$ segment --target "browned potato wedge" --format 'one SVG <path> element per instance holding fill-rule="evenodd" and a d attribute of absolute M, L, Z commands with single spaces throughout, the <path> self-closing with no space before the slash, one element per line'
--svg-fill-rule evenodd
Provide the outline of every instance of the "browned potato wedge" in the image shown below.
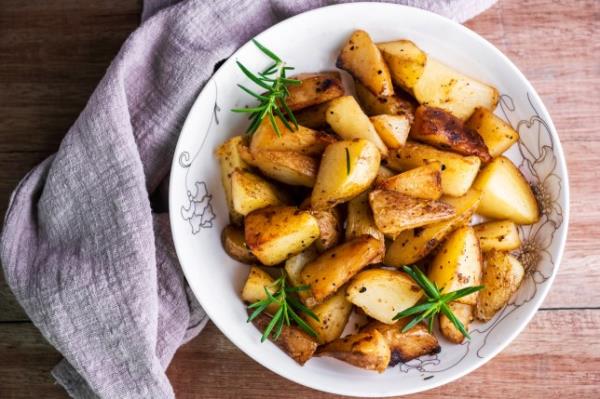
<path fill-rule="evenodd" d="M 365 235 L 369 235 L 378 240 L 380 243 L 382 250 L 381 258 L 376 260 L 377 263 L 382 259 L 385 247 L 385 238 L 382 232 L 377 227 L 374 222 L 371 208 L 369 204 L 367 191 L 366 191 L 349 201 L 347 209 L 346 228 L 345 232 L 346 240 L 350 240 Z"/>
<path fill-rule="evenodd" d="M 334 246 L 342 239 L 343 221 L 342 215 L 338 207 L 335 207 L 330 209 L 317 211 L 311 209 L 311 198 L 309 197 L 304 200 L 300 206 L 300 209 L 311 210 L 311 213 L 317 220 L 320 231 L 320 237 L 315 241 L 315 245 L 318 251 L 322 252 Z"/>
<path fill-rule="evenodd" d="M 338 140 L 331 135 L 310 129 L 303 126 L 299 125 L 297 130 L 292 131 L 286 128 L 279 118 L 275 120 L 279 130 L 280 136 L 277 133 L 269 119 L 267 117 L 252 136 L 250 147 L 250 152 L 255 155 L 263 151 L 293 151 L 308 155 L 318 155 L 322 154 L 326 146 Z"/>
<path fill-rule="evenodd" d="M 394 238 L 402 231 L 449 219 L 455 216 L 455 211 L 452 206 L 442 202 L 415 198 L 394 191 L 378 190 L 374 190 L 369 195 L 369 201 L 374 217 L 375 223 L 379 230 L 387 236 Z"/>
<path fill-rule="evenodd" d="M 256 258 L 252 253 L 246 244 L 244 236 L 244 231 L 242 228 L 232 225 L 228 225 L 223 230 L 221 236 L 222 244 L 227 254 L 236 260 L 243 263 L 250 264 L 256 263 L 258 262 Z"/>
<path fill-rule="evenodd" d="M 495 158 L 503 153 L 515 143 L 519 140 L 519 134 L 507 123 L 494 114 L 490 110 L 483 108 L 477 108 L 467 121 L 465 126 L 476 131 L 482 138 L 486 145 L 491 156 Z"/>
<path fill-rule="evenodd" d="M 381 52 L 383 57 L 390 69 L 391 75 L 394 83 L 407 90 L 411 91 L 423 73 L 427 59 L 426 53 L 421 50 L 412 42 L 408 40 L 399 40 L 395 41 L 376 44 Z"/>
<path fill-rule="evenodd" d="M 401 362 L 406 362 L 424 355 L 440 353 L 441 348 L 434 334 L 428 332 L 427 328 L 421 323 L 417 324 L 406 332 L 402 332 L 403 329 L 410 320 L 410 318 L 404 318 L 392 324 L 387 324 L 376 321 L 370 323 L 361 329 L 361 332 L 369 332 L 377 329 L 383 335 L 389 346 L 391 351 L 391 360 L 389 366 L 392 367 Z"/>
<path fill-rule="evenodd" d="M 385 190 L 394 191 L 413 197 L 425 199 L 436 200 L 440 198 L 442 194 L 441 175 L 441 162 L 432 162 L 428 164 L 388 178 L 378 183 L 376 182 L 377 188 Z"/>
<path fill-rule="evenodd" d="M 314 244 L 303 251 L 287 259 L 284 267 L 290 284 L 295 287 L 304 285 L 301 274 L 303 268 L 309 263 L 316 259 L 318 254 Z M 315 306 L 316 302 L 310 290 L 297 291 L 300 299 L 306 306 L 311 307 Z"/>
<path fill-rule="evenodd" d="M 262 173 L 273 179 L 286 184 L 310 187 L 314 186 L 319 164 L 318 160 L 310 156 L 294 151 L 262 151 L 252 154 L 241 146 L 242 151 L 240 153 L 245 161 L 261 170 Z"/>
<path fill-rule="evenodd" d="M 464 226 L 453 232 L 444 243 L 430 265 L 428 276 L 430 280 L 440 288 L 441 293 L 446 293 L 467 287 L 480 285 L 482 277 L 482 257 L 477 237 L 471 226 Z M 476 292 L 456 300 L 461 303 L 472 305 L 476 303 L 479 292 Z"/>
<path fill-rule="evenodd" d="M 442 201 L 453 206 L 456 212 L 456 216 L 449 220 L 410 230 L 403 231 L 388 248 L 384 261 L 385 265 L 399 267 L 403 265 L 412 264 L 423 258 L 433 251 L 444 238 L 454 229 L 464 224 L 468 224 L 471 217 L 477 208 L 480 200 L 481 194 L 478 190 L 471 189 L 464 196 L 458 197 L 443 197 Z"/>
<path fill-rule="evenodd" d="M 367 140 L 359 139 L 351 141 L 340 141 L 328 146 L 322 158 L 316 181 L 312 193 L 311 200 L 312 208 L 316 210 L 329 209 L 338 204 L 347 201 L 368 188 L 376 177 L 380 161 L 380 154 L 374 144 Z"/>
<path fill-rule="evenodd" d="M 311 286 L 312 295 L 319 304 L 333 294 L 363 268 L 372 263 L 381 256 L 382 249 L 379 241 L 370 236 L 361 236 L 338 246 L 327 251 L 322 254 L 315 260 L 304 267 L 301 273 L 303 283 Z"/>
<path fill-rule="evenodd" d="M 368 116 L 372 116 L 384 114 L 393 115 L 405 115 L 409 120 L 412 123 L 415 108 L 412 102 L 402 97 L 398 93 L 388 96 L 376 96 L 368 89 L 358 81 L 355 79 L 355 89 L 357 98 L 363 110 Z"/>
<path fill-rule="evenodd" d="M 319 237 L 319 229 L 317 221 L 309 212 L 299 210 L 298 208 L 281 206 L 263 208 L 252 212 L 245 217 L 245 240 L 254 255 L 265 265 L 275 265 L 287 259 L 292 255 L 300 252 L 312 244 Z"/>
<path fill-rule="evenodd" d="M 244 216 L 253 211 L 262 208 L 273 205 L 280 205 L 286 202 L 285 195 L 281 192 L 272 184 L 261 177 L 245 170 L 235 170 L 231 176 L 231 185 L 234 210 L 238 213 Z"/>
<path fill-rule="evenodd" d="M 395 170 L 402 171 L 425 165 L 434 161 L 439 161 L 442 165 L 441 170 L 442 187 L 443 193 L 449 195 L 457 197 L 464 195 L 470 188 L 478 173 L 481 162 L 479 158 L 474 156 L 469 156 L 465 157 L 451 152 L 441 151 L 430 146 L 409 141 L 405 145 L 394 150 L 387 160 L 387 166 Z"/>
<path fill-rule="evenodd" d="M 253 265 L 250 269 L 249 274 L 242 290 L 242 300 L 250 304 L 260 301 L 266 298 L 265 287 L 273 294 L 275 290 L 271 287 L 275 280 L 267 273 L 261 269 Z M 279 305 L 275 303 L 271 303 L 266 309 L 268 313 L 273 314 L 279 309 Z"/>
<path fill-rule="evenodd" d="M 346 298 L 345 287 L 342 287 L 338 292 L 320 304 L 311 309 L 319 319 L 318 321 L 310 317 L 304 317 L 305 321 L 310 325 L 317 334 L 319 343 L 324 344 L 335 340 L 340 337 L 347 323 L 352 310 L 352 304 Z"/>
<path fill-rule="evenodd" d="M 514 222 L 508 220 L 494 221 L 479 224 L 473 227 L 479 240 L 481 250 L 485 252 L 492 250 L 508 251 L 516 249 L 520 247 L 521 243 L 517 226 Z"/>
<path fill-rule="evenodd" d="M 450 309 L 465 328 L 467 332 L 474 317 L 474 312 L 475 306 L 473 305 L 465 304 L 457 302 L 453 302 L 449 304 Z M 464 336 L 444 314 L 440 314 L 439 319 L 439 324 L 442 335 L 450 341 L 456 344 L 460 344 L 464 340 Z"/>
<path fill-rule="evenodd" d="M 482 282 L 485 287 L 481 291 L 477 303 L 477 318 L 484 321 L 491 319 L 495 314 L 499 310 L 506 305 L 512 295 L 518 288 L 524 276 L 524 268 L 520 262 L 514 257 L 506 253 L 498 251 L 492 251 L 484 255 L 485 265 Z"/>
<path fill-rule="evenodd" d="M 376 329 L 369 332 L 364 332 L 351 335 L 336 340 L 319 348 L 316 354 L 318 356 L 327 356 L 335 358 L 364 369 L 377 371 L 381 373 L 386 369 L 390 361 L 391 354 L 389 346 L 386 340 L 380 332 Z"/>
<path fill-rule="evenodd" d="M 272 342 L 297 362 L 301 365 L 303 365 L 315 354 L 318 344 L 313 338 L 296 326 L 291 325 L 289 326 L 284 324 L 281 334 L 277 340 L 272 340 Z M 263 332 L 267 327 L 272 318 L 264 314 L 261 314 L 252 321 L 259 331 Z"/>
<path fill-rule="evenodd" d="M 407 138 L 410 130 L 411 123 L 409 119 L 406 115 L 378 115 L 370 117 L 370 120 L 385 145 L 389 148 L 397 148 L 405 144 Z"/>
<path fill-rule="evenodd" d="M 326 117 L 326 113 L 329 107 L 329 102 L 324 102 L 324 103 L 305 108 L 301 110 L 294 113 L 294 115 L 299 125 L 307 127 L 311 129 L 324 129 L 328 127 Z"/>
<path fill-rule="evenodd" d="M 335 99 L 329 102 L 329 107 L 326 116 L 327 121 L 332 130 L 345 140 L 364 139 L 371 141 L 380 151 L 383 157 L 387 156 L 388 150 L 369 119 L 364 113 L 355 99 L 351 96 L 344 96 Z"/>
<path fill-rule="evenodd" d="M 349 284 L 346 293 L 346 298 L 352 303 L 360 308 L 369 316 L 383 323 L 390 324 L 394 323 L 393 317 L 400 312 L 416 304 L 423 297 L 423 292 L 420 288 L 409 276 L 402 272 L 394 270 L 380 269 L 369 269 L 361 272 L 356 275 Z"/>
<path fill-rule="evenodd" d="M 495 219 L 509 219 L 518 224 L 533 224 L 539 220 L 540 214 L 537 201 L 529 184 L 516 166 L 506 157 L 500 156 L 485 167 L 478 176 L 473 186 L 482 192 L 482 198 L 477 213 Z"/>
<path fill-rule="evenodd" d="M 415 114 L 415 118 L 410 130 L 410 136 L 415 140 L 423 142 L 444 150 L 449 150 L 464 155 L 471 155 L 478 156 L 482 162 L 488 162 L 492 159 L 482 138 L 476 131 L 465 127 L 463 121 L 443 109 L 422 105 L 417 108 Z"/>
<path fill-rule="evenodd" d="M 378 96 L 388 96 L 394 94 L 393 85 L 388 68 L 378 48 L 373 42 L 367 32 L 360 30 L 356 30 L 342 49 L 336 63 L 337 68 L 346 70 L 363 84 L 374 94 Z"/>
<path fill-rule="evenodd" d="M 387 179 L 397 174 L 396 173 L 396 172 L 386 167 L 387 166 L 380 165 L 374 183 L 375 186 L 377 186 Z"/>
<path fill-rule="evenodd" d="M 243 136 L 236 136 L 223 143 L 216 151 L 216 155 L 219 161 L 221 174 L 221 179 L 224 190 L 231 221 L 233 223 L 240 224 L 244 216 L 234 210 L 231 186 L 231 179 L 232 173 L 236 170 L 244 170 L 248 168 L 248 164 L 245 162 L 240 154 L 239 147 L 243 142 Z"/>
<path fill-rule="evenodd" d="M 341 79 L 340 73 L 336 71 L 318 73 L 312 73 L 300 74 L 291 78 L 300 80 L 302 84 L 296 85 L 287 85 L 289 95 L 286 100 L 286 103 L 293 112 L 307 107 L 325 102 L 337 97 L 344 95 L 344 90 Z"/>

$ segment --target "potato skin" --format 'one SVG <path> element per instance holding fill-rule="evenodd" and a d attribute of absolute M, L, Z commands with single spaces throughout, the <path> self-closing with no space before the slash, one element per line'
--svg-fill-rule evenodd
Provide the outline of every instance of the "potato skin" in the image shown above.
<path fill-rule="evenodd" d="M 310 325 L 317 334 L 319 343 L 324 344 L 335 340 L 340 337 L 347 323 L 352 310 L 352 304 L 346 298 L 346 292 L 345 287 L 341 287 L 338 292 L 320 304 L 311 309 L 319 319 L 319 321 L 307 316 L 304 317 L 305 321 Z"/>
<path fill-rule="evenodd" d="M 256 132 L 252 136 L 249 149 L 251 153 L 255 155 L 263 151 L 290 151 L 312 156 L 318 156 L 322 154 L 327 145 L 337 141 L 333 135 L 321 132 L 299 125 L 297 130 L 288 130 L 278 117 L 275 121 L 280 132 L 280 136 L 278 135 L 269 119 L 267 117 L 260 125 Z"/>
<path fill-rule="evenodd" d="M 376 96 L 361 83 L 357 80 L 355 80 L 355 88 L 357 99 L 365 113 L 369 116 L 373 116 L 385 114 L 388 115 L 399 115 L 406 116 L 411 124 L 413 120 L 415 107 L 412 101 L 401 96 L 399 92 L 393 95 L 385 96 Z"/>
<path fill-rule="evenodd" d="M 309 73 L 297 75 L 289 78 L 300 80 L 302 84 L 296 85 L 288 85 L 289 96 L 286 99 L 286 103 L 293 112 L 313 105 L 317 105 L 337 97 L 344 95 L 344 90 L 341 79 L 340 73 L 336 71 L 328 71 L 319 73 Z"/>
<path fill-rule="evenodd" d="M 376 188 L 384 190 L 394 191 L 416 198 L 437 200 L 442 196 L 441 173 L 441 163 L 436 161 L 423 166 L 412 169 L 400 174 L 388 178 L 382 181 L 376 183 Z"/>
<path fill-rule="evenodd" d="M 252 253 L 246 244 L 244 236 L 244 230 L 238 226 L 232 225 L 228 225 L 222 230 L 221 239 L 224 249 L 229 256 L 238 261 L 247 264 L 253 264 L 259 262 Z"/>
<path fill-rule="evenodd" d="M 336 340 L 319 348 L 316 355 L 333 357 L 358 367 L 369 370 L 374 370 L 381 373 L 386 369 L 390 361 L 391 356 L 391 352 L 386 340 L 377 329 L 367 332 L 361 332 L 344 337 Z"/>
<path fill-rule="evenodd" d="M 489 109 L 478 107 L 467 121 L 465 126 L 476 131 L 482 138 L 486 145 L 491 156 L 495 158 L 503 153 L 519 140 L 519 134 L 507 123 L 494 114 Z"/>
<path fill-rule="evenodd" d="M 315 242 L 315 246 L 319 252 L 323 252 L 333 247 L 339 243 L 342 238 L 342 229 L 343 221 L 339 209 L 334 207 L 328 210 L 320 211 L 313 211 L 311 212 L 317 220 L 320 232 L 320 236 Z"/>
<path fill-rule="evenodd" d="M 461 322 L 464 326 L 467 332 L 473 319 L 475 306 L 473 305 L 456 302 L 453 302 L 448 305 L 450 309 Z M 445 315 L 440 313 L 439 320 L 439 324 L 442 335 L 450 341 L 456 344 L 460 344 L 464 340 L 464 336 Z"/>

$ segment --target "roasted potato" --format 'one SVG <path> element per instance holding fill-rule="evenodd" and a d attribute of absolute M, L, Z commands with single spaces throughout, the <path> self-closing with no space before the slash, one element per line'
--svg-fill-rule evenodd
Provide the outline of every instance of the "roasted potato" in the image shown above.
<path fill-rule="evenodd" d="M 478 240 L 472 227 L 470 226 L 465 226 L 454 231 L 442 245 L 430 265 L 428 275 L 429 279 L 439 287 L 441 293 L 446 293 L 467 287 L 480 285 L 482 277 L 482 257 Z M 476 303 L 479 292 L 476 292 L 458 299 L 457 301 L 461 303 L 472 305 Z"/>
<path fill-rule="evenodd" d="M 489 109 L 478 107 L 464 125 L 467 127 L 474 130 L 481 136 L 491 156 L 495 158 L 503 153 L 515 143 L 519 140 L 519 134 L 507 123 L 494 114 Z"/>
<path fill-rule="evenodd" d="M 265 175 L 273 179 L 286 184 L 310 187 L 314 186 L 319 164 L 318 160 L 310 156 L 294 151 L 259 151 L 253 154 L 245 146 L 240 146 L 240 153 L 244 160 L 251 165 L 257 168 Z"/>
<path fill-rule="evenodd" d="M 378 170 L 377 175 L 374 181 L 374 185 L 377 186 L 381 184 L 387 179 L 397 174 L 396 173 L 396 172 L 386 167 L 387 166 L 380 165 L 379 169 Z"/>
<path fill-rule="evenodd" d="M 345 70 L 351 74 L 373 93 L 377 96 L 388 96 L 394 94 L 393 86 L 388 67 L 384 61 L 380 51 L 371 39 L 368 33 L 362 30 L 356 30 L 351 36 L 342 49 L 336 63 L 337 68 Z"/>
<path fill-rule="evenodd" d="M 349 335 L 343 338 L 339 338 L 319 348 L 315 356 L 327 356 L 335 358 L 364 369 L 377 371 L 381 373 L 386 369 L 390 361 L 391 353 L 389 346 L 385 338 L 377 329 L 367 332 L 360 332 L 356 334 Z"/>
<path fill-rule="evenodd" d="M 463 325 L 468 333 L 471 322 L 474 319 L 475 305 L 466 304 L 458 302 L 451 302 L 448 306 L 457 318 Z M 456 344 L 460 344 L 464 340 L 464 336 L 444 314 L 440 313 L 439 320 L 439 325 L 442 335 L 450 341 Z"/>
<path fill-rule="evenodd" d="M 261 269 L 255 266 L 251 267 L 247 278 L 241 293 L 242 300 L 249 304 L 251 304 L 262 300 L 266 298 L 265 288 L 269 289 L 269 292 L 274 293 L 274 289 L 272 286 L 274 279 L 267 273 Z M 275 314 L 279 307 L 277 303 L 272 303 L 267 307 L 266 311 L 271 314 Z"/>
<path fill-rule="evenodd" d="M 481 107 L 494 110 L 500 97 L 497 89 L 489 85 L 468 77 L 445 65 L 440 62 L 428 57 L 424 70 L 412 89 L 413 94 L 419 103 L 444 109 L 462 120 L 468 119 L 477 107 Z"/>
<path fill-rule="evenodd" d="M 394 323 L 393 317 L 400 312 L 416 304 L 423 297 L 423 291 L 409 276 L 402 272 L 394 270 L 380 269 L 369 269 L 359 273 L 351 280 L 346 291 L 346 298 L 352 303 L 363 310 L 367 315 L 383 323 L 390 324 Z"/>
<path fill-rule="evenodd" d="M 426 143 L 443 150 L 449 150 L 467 156 L 471 155 L 478 156 L 482 162 L 489 162 L 492 158 L 482 138 L 475 130 L 465 127 L 463 121 L 443 109 L 422 105 L 416 109 L 414 121 L 410 129 L 410 136 L 412 139 Z"/>
<path fill-rule="evenodd" d="M 319 236 L 319 229 L 317 221 L 309 212 L 300 210 L 295 207 L 280 206 L 263 208 L 252 212 L 245 217 L 245 239 L 248 246 L 263 265 L 275 265 L 287 259 L 292 255 L 300 252 L 312 244 Z"/>
<path fill-rule="evenodd" d="M 276 340 L 270 340 L 298 363 L 302 365 L 311 358 L 316 351 L 319 344 L 309 335 L 296 326 L 291 325 L 289 326 L 284 324 L 281 334 Z M 253 319 L 253 323 L 257 328 L 261 332 L 265 330 L 271 321 L 271 318 L 263 313 Z"/>
<path fill-rule="evenodd" d="M 485 252 L 492 250 L 508 251 L 516 249 L 520 247 L 521 243 L 517 226 L 515 223 L 509 220 L 504 220 L 500 221 L 493 221 L 480 224 L 474 226 L 474 230 L 479 240 L 481 250 Z"/>
<path fill-rule="evenodd" d="M 471 189 L 464 195 L 460 197 L 443 197 L 442 201 L 453 206 L 456 212 L 456 216 L 449 220 L 410 230 L 403 231 L 388 248 L 384 260 L 385 265 L 399 267 L 403 265 L 412 264 L 423 258 L 433 251 L 444 238 L 454 229 L 464 224 L 468 224 L 471 217 L 477 208 L 480 200 L 481 194 L 478 190 Z"/>
<path fill-rule="evenodd" d="M 479 158 L 474 156 L 463 156 L 450 152 L 442 151 L 426 145 L 408 141 L 404 146 L 398 148 L 388 157 L 386 165 L 394 170 L 403 171 L 428 164 L 433 161 L 438 161 L 442 164 L 441 169 L 442 189 L 444 194 L 450 195 L 456 197 L 464 195 L 472 185 L 478 173 L 481 162 Z"/>
<path fill-rule="evenodd" d="M 477 318 L 484 321 L 491 319 L 495 314 L 499 310 L 506 305 L 513 293 L 517 290 L 520 285 L 525 273 L 524 268 L 520 262 L 514 257 L 504 252 L 492 250 L 484 255 L 485 268 L 483 274 L 482 283 L 485 287 L 480 291 L 476 310 Z"/>
<path fill-rule="evenodd" d="M 320 231 L 320 236 L 315 242 L 315 246 L 319 252 L 323 252 L 331 248 L 339 243 L 343 234 L 342 230 L 343 222 L 339 211 L 336 207 L 331 209 L 319 211 L 313 211 L 312 214 L 317 220 Z"/>
<path fill-rule="evenodd" d="M 299 111 L 294 113 L 294 114 L 299 125 L 307 127 L 311 129 L 324 129 L 328 127 L 326 117 L 326 113 L 329 107 L 329 102 L 325 102 L 320 104 L 305 108 Z"/>
<path fill-rule="evenodd" d="M 329 102 L 329 107 L 326 116 L 327 121 L 332 130 L 345 140 L 364 139 L 371 141 L 379 150 L 384 157 L 387 156 L 388 150 L 369 119 L 364 113 L 355 99 L 351 96 L 344 96 L 335 99 Z"/>
<path fill-rule="evenodd" d="M 313 156 L 322 154 L 326 146 L 338 140 L 332 135 L 310 129 L 300 125 L 297 130 L 288 130 L 278 117 L 275 122 L 278 127 L 280 134 L 276 132 L 270 120 L 265 119 L 253 135 L 250 144 L 250 153 L 256 154 L 262 151 L 292 151 Z"/>
<path fill-rule="evenodd" d="M 534 224 L 540 219 L 540 213 L 536 199 L 529 184 L 516 166 L 507 157 L 501 156 L 494 160 L 483 169 L 477 178 L 473 186 L 482 192 L 482 197 L 477 212 L 484 216 L 496 219 L 509 219 L 518 224 Z"/>
<path fill-rule="evenodd" d="M 301 273 L 303 283 L 311 286 L 311 290 L 316 302 L 320 303 L 332 295 L 342 286 L 362 269 L 381 257 L 382 249 L 378 240 L 370 236 L 361 236 L 331 249 L 323 253 L 315 260 L 306 265 L 303 269 Z"/>
<path fill-rule="evenodd" d="M 232 173 L 236 170 L 246 170 L 249 166 L 242 158 L 239 151 L 239 145 L 243 143 L 243 136 L 235 136 L 227 141 L 217 148 L 216 153 L 220 165 L 221 179 L 225 194 L 231 222 L 236 224 L 240 224 L 244 216 L 234 210 L 231 185 L 231 179 Z"/>
<path fill-rule="evenodd" d="M 394 238 L 402 231 L 449 219 L 455 216 L 455 211 L 452 206 L 442 202 L 422 199 L 410 197 L 395 191 L 377 190 L 372 191 L 369 195 L 369 200 L 377 228 L 387 236 Z"/>
<path fill-rule="evenodd" d="M 407 138 L 411 127 L 411 123 L 409 119 L 406 115 L 377 115 L 369 118 L 380 138 L 388 148 L 397 148 L 405 144 Z"/>
<path fill-rule="evenodd" d="M 302 81 L 299 85 L 291 84 L 287 86 L 289 94 L 286 99 L 286 103 L 291 110 L 296 111 L 314 105 L 320 104 L 340 96 L 344 95 L 344 89 L 341 78 L 340 73 L 336 71 L 329 71 L 329 72 L 301 74 L 290 78 Z"/>
<path fill-rule="evenodd" d="M 427 55 L 412 42 L 408 40 L 399 40 L 388 42 L 376 44 L 381 52 L 384 59 L 389 67 L 393 82 L 406 90 L 411 91 L 423 73 L 427 59 Z"/>
<path fill-rule="evenodd" d="M 286 201 L 286 196 L 272 184 L 261 177 L 246 170 L 235 170 L 231 175 L 231 187 L 234 210 L 238 213 L 244 216 L 253 211 L 262 208 L 273 205 L 283 205 Z"/>
<path fill-rule="evenodd" d="M 319 344 L 324 344 L 335 340 L 340 337 L 347 323 L 352 310 L 352 304 L 346 298 L 345 287 L 342 287 L 332 296 L 319 305 L 315 306 L 312 310 L 319 320 L 318 321 L 308 316 L 303 319 L 313 328 L 317 335 Z"/>
<path fill-rule="evenodd" d="M 258 261 L 246 244 L 243 229 L 237 226 L 229 225 L 223 229 L 221 236 L 222 244 L 227 254 L 236 260 L 243 263 L 250 264 L 257 263 Z"/>
<path fill-rule="evenodd" d="M 367 140 L 360 139 L 349 141 L 341 141 L 328 146 L 323 156 L 311 197 L 311 202 L 313 210 L 320 210 L 329 209 L 338 204 L 347 201 L 368 188 L 376 177 L 380 161 L 380 154 L 374 144 Z"/>
<path fill-rule="evenodd" d="M 292 286 L 296 287 L 304 285 L 301 274 L 303 268 L 309 263 L 316 259 L 318 255 L 315 245 L 311 245 L 310 247 L 286 260 L 284 268 L 286 272 L 288 279 Z M 297 292 L 300 299 L 306 306 L 311 307 L 315 306 L 316 302 L 310 290 L 302 290 Z"/>
<path fill-rule="evenodd" d="M 412 197 L 425 199 L 436 200 L 440 198 L 442 194 L 441 175 L 441 162 L 432 162 L 426 165 L 411 169 L 406 172 L 390 177 L 382 181 L 376 183 L 377 188 L 384 190 L 395 191 Z"/>
<path fill-rule="evenodd" d="M 380 243 L 382 251 L 380 259 L 375 260 L 378 262 L 383 259 L 383 255 L 385 248 L 385 237 L 375 224 L 371 208 L 369 204 L 367 191 L 362 193 L 348 202 L 345 235 L 347 241 L 364 235 L 369 235 L 378 240 Z"/>
<path fill-rule="evenodd" d="M 358 81 L 355 79 L 355 88 L 357 99 L 365 113 L 369 116 L 373 116 L 385 114 L 390 115 L 405 115 L 412 124 L 415 108 L 412 102 L 408 99 L 401 96 L 399 92 L 393 95 L 385 96 L 376 96 L 368 89 Z"/>
<path fill-rule="evenodd" d="M 440 353 L 441 348 L 436 337 L 431 333 L 427 329 L 421 322 L 405 332 L 401 332 L 411 319 L 409 318 L 403 318 L 392 324 L 388 324 L 377 321 L 373 321 L 361 329 L 361 332 L 369 332 L 376 330 L 380 332 L 386 340 L 391 351 L 391 358 L 389 366 L 392 367 L 401 362 L 404 363 L 424 355 Z"/>

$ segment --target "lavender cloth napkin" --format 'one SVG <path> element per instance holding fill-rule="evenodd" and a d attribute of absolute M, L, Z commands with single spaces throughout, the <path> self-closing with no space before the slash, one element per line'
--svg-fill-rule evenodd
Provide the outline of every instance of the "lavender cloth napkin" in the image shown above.
<path fill-rule="evenodd" d="M 177 348 L 197 334 L 207 321 L 206 315 L 189 292 L 173 250 L 167 215 L 153 212 L 149 197 L 166 177 L 178 135 L 189 108 L 216 65 L 251 37 L 282 19 L 306 10 L 339 1 L 311 0 L 254 0 L 200 1 L 146 0 L 142 26 L 129 37 L 63 141 L 57 153 L 32 170 L 21 182 L 13 194 L 2 234 L 0 254 L 7 281 L 21 305 L 45 337 L 65 357 L 52 372 L 57 381 L 75 398 L 171 398 L 175 395 L 164 372 Z M 494 0 L 407 0 L 398 2 L 430 8 L 458 20 L 469 18 L 489 6 Z"/>

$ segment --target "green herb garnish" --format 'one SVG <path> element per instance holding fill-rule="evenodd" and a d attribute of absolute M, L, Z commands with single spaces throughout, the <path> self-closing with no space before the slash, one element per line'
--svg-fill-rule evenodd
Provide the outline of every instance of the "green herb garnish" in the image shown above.
<path fill-rule="evenodd" d="M 267 90 L 263 93 L 257 93 L 238 83 L 238 87 L 248 94 L 259 100 L 259 105 L 255 107 L 232 109 L 231 112 L 249 113 L 250 124 L 245 133 L 252 134 L 256 131 L 263 120 L 268 117 L 275 131 L 280 138 L 281 134 L 280 130 L 276 123 L 275 118 L 279 118 L 288 130 L 295 130 L 299 127 L 297 121 L 291 110 L 286 103 L 289 92 L 287 86 L 289 84 L 300 84 L 301 80 L 291 79 L 286 77 L 286 72 L 295 69 L 289 66 L 270 50 L 265 47 L 255 40 L 252 40 L 259 50 L 272 60 L 274 63 L 263 71 L 256 74 L 252 73 L 249 69 L 240 62 L 235 61 L 243 73 L 254 83 L 262 89 Z"/>
<path fill-rule="evenodd" d="M 303 313 L 319 322 L 319 318 L 307 307 L 300 302 L 296 295 L 297 292 L 309 289 L 310 287 L 306 285 L 293 287 L 286 287 L 286 275 L 284 271 L 281 276 L 268 287 L 273 289 L 273 294 L 266 286 L 264 289 L 267 297 L 248 306 L 248 309 L 255 309 L 246 321 L 250 322 L 274 303 L 280 306 L 273 316 L 263 333 L 261 340 L 263 343 L 273 332 L 273 339 L 278 339 L 283 329 L 284 324 L 289 326 L 292 320 L 303 330 L 314 337 L 318 336 L 311 326 L 306 323 L 298 314 Z"/>
<path fill-rule="evenodd" d="M 478 286 L 468 287 L 448 293 L 442 295 L 436 284 L 430 281 L 418 267 L 413 268 L 403 265 L 403 269 L 423 290 L 427 299 L 422 303 L 409 308 L 397 314 L 393 319 L 396 320 L 413 315 L 417 315 L 403 328 L 402 332 L 406 332 L 418 323 L 425 320 L 428 324 L 429 332 L 431 332 L 433 327 L 434 318 L 439 312 L 443 313 L 466 338 L 470 340 L 470 336 L 462 323 L 454 314 L 448 306 L 449 303 L 460 298 L 481 290 L 484 286 Z"/>
<path fill-rule="evenodd" d="M 345 150 L 346 156 L 346 167 L 347 175 L 351 174 L 350 173 L 351 168 L 350 159 L 350 154 L 348 149 L 346 146 Z"/>

